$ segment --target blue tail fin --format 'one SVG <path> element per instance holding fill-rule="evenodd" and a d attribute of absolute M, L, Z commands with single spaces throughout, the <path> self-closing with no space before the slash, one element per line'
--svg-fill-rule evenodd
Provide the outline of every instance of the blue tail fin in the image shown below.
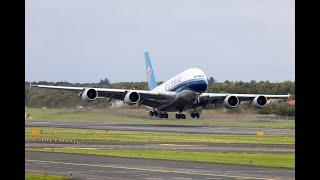
<path fill-rule="evenodd" d="M 154 89 L 157 85 L 157 84 L 154 73 L 153 68 L 150 57 L 149 58 L 149 54 L 150 53 L 146 52 L 144 54 L 145 57 L 146 69 L 147 80 L 149 89 L 150 90 Z"/>

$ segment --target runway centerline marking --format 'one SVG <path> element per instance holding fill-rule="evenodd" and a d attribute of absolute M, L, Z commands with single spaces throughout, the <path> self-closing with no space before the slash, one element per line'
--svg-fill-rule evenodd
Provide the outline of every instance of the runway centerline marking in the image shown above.
<path fill-rule="evenodd" d="M 160 172 L 168 173 L 185 174 L 194 175 L 213 176 L 226 177 L 242 179 L 250 179 L 269 180 L 274 180 L 271 178 L 266 178 L 252 177 L 242 176 L 230 175 L 216 174 L 212 174 L 191 172 L 187 172 L 163 170 L 155 169 L 139 168 L 120 166 L 105 165 L 97 164 L 89 164 L 73 163 L 54 161 L 43 161 L 39 160 L 25 159 L 25 161 L 34 162 L 50 163 L 54 164 L 58 164 L 71 165 L 80 166 L 99 167 L 111 168 L 126 169 L 143 171 Z"/>

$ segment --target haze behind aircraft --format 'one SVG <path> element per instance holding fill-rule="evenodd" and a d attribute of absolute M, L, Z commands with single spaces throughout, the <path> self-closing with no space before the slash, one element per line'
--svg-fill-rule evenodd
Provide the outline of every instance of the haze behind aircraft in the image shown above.
<path fill-rule="evenodd" d="M 98 98 L 107 98 L 108 102 L 114 99 L 121 100 L 130 105 L 141 104 L 146 106 L 150 110 L 149 115 L 161 118 L 168 118 L 168 112 L 178 112 L 175 117 L 178 119 L 184 119 L 187 117 L 181 112 L 192 109 L 191 118 L 199 118 L 199 114 L 197 111 L 197 107 L 205 106 L 211 104 L 217 105 L 222 104 L 229 109 L 235 108 L 239 105 L 241 101 L 250 101 L 255 108 L 262 108 L 266 106 L 270 99 L 280 99 L 289 98 L 291 95 L 274 95 L 252 94 L 242 94 L 220 93 L 205 93 L 208 86 L 207 78 L 204 72 L 197 68 L 191 68 L 186 70 L 161 84 L 158 87 L 157 84 L 150 57 L 148 52 L 145 52 L 146 71 L 148 86 L 149 90 L 116 89 L 104 88 L 78 87 L 57 86 L 37 85 L 31 85 L 35 87 L 63 90 L 78 92 L 84 101 L 93 101 Z"/>

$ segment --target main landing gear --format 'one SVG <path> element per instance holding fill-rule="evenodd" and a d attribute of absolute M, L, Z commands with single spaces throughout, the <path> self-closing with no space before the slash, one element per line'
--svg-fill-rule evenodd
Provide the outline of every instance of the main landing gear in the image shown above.
<path fill-rule="evenodd" d="M 149 113 L 150 117 L 154 117 L 153 116 L 161 118 L 168 118 L 168 114 L 166 112 L 162 113 L 161 112 L 159 113 L 156 111 L 150 111 Z"/>
<path fill-rule="evenodd" d="M 199 113 L 193 112 L 191 114 L 192 119 L 193 118 L 199 118 L 200 117 Z"/>
<path fill-rule="evenodd" d="M 176 114 L 176 118 L 179 119 L 184 119 L 187 117 L 183 114 L 179 113 L 180 114 Z M 200 117 L 199 113 L 193 112 L 191 114 L 192 119 L 193 118 L 199 118 Z"/>
<path fill-rule="evenodd" d="M 183 114 L 179 113 L 180 114 L 176 114 L 176 118 L 179 119 L 185 119 L 187 117 Z"/>

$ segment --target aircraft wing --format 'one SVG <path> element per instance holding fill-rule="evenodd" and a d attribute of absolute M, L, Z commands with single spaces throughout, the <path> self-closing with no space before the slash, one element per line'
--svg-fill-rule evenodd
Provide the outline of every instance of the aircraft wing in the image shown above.
<path fill-rule="evenodd" d="M 269 99 L 283 99 L 288 98 L 292 95 L 289 94 L 285 95 L 273 95 L 255 94 L 241 94 L 223 93 L 204 93 L 199 96 L 200 100 L 220 100 L 225 98 L 230 95 L 238 97 L 240 101 L 244 101 L 253 100 L 255 97 L 260 96 L 264 96 Z"/>
<path fill-rule="evenodd" d="M 204 93 L 199 96 L 197 106 L 205 106 L 211 104 L 216 104 L 214 105 L 223 104 L 225 99 L 228 97 L 234 96 L 238 98 L 239 102 L 244 101 L 250 101 L 256 103 L 254 104 L 258 103 L 253 101 L 257 101 L 258 99 L 259 98 L 264 97 L 261 99 L 266 99 L 261 102 L 260 99 L 259 102 L 263 104 L 258 105 L 258 107 L 262 107 L 271 99 L 285 99 L 290 97 L 290 94 L 286 95 L 274 95 L 254 94 L 235 94 L 229 93 L 231 94 L 225 93 Z"/>
<path fill-rule="evenodd" d="M 175 92 L 160 92 L 162 93 L 144 90 L 140 90 L 120 89 L 103 88 L 85 87 L 79 87 L 59 86 L 39 85 L 30 85 L 33 87 L 44 88 L 48 89 L 63 90 L 68 91 L 75 92 L 79 93 L 79 97 L 86 89 L 94 89 L 96 90 L 98 94 L 97 98 L 109 98 L 109 100 L 114 99 L 120 100 L 123 101 L 127 93 L 133 91 L 139 93 L 140 97 L 140 101 L 137 103 L 152 107 L 156 107 L 166 102 L 167 102 L 167 100 L 175 98 L 176 94 Z"/>

